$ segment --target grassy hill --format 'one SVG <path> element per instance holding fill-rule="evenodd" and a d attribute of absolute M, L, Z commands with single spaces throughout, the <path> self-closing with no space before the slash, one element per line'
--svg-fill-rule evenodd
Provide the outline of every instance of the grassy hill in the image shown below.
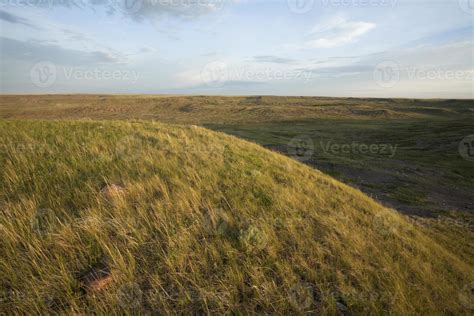
<path fill-rule="evenodd" d="M 311 139 L 314 154 L 305 163 L 333 176 L 342 182 L 352 185 L 384 204 L 405 214 L 435 217 L 441 214 L 466 212 L 474 215 L 474 164 L 459 156 L 459 144 L 463 138 L 473 133 L 474 107 L 472 100 L 441 100 L 299 97 L 255 96 L 244 97 L 139 95 L 1 95 L 0 100 L 0 119 L 73 119 L 118 120 L 141 119 L 180 124 L 195 124 L 253 141 L 263 146 L 290 156 L 288 145 L 296 138 Z M 328 145 L 346 146 L 354 143 L 364 146 L 390 146 L 397 149 L 392 153 L 377 153 L 366 155 L 351 151 L 347 153 L 328 151 Z"/>
<path fill-rule="evenodd" d="M 250 142 L 195 126 L 178 126 L 152 122 L 84 121 L 4 121 L 0 122 L 1 145 L 0 200 L 0 313 L 122 313 L 248 313 L 399 314 L 469 314 L 473 309 L 472 288 L 473 274 L 472 231 L 459 227 L 455 233 L 464 235 L 465 240 L 449 238 L 451 232 L 428 230 L 393 210 L 385 208 L 364 194 L 316 170 Z"/>

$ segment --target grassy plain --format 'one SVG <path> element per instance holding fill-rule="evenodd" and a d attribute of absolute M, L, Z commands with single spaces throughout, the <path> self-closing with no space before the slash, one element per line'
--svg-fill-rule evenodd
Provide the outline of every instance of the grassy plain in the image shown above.
<path fill-rule="evenodd" d="M 460 139 L 472 133 L 473 101 L 360 100 L 352 99 L 252 97 L 92 96 L 0 96 L 0 187 L 0 313 L 197 313 L 396 314 L 444 314 L 469 315 L 473 312 L 474 234 L 472 223 L 472 162 L 461 158 L 457 149 Z M 396 155 L 325 152 L 328 143 L 398 144 Z M 292 156 L 292 138 L 309 137 L 314 145 L 304 164 L 279 154 L 275 150 Z M 356 188 L 368 193 L 394 209 L 382 205 Z M 224 133 L 218 133 L 193 125 L 201 125 Z M 387 192 L 385 197 L 378 197 L 377 192 Z M 311 166 L 330 173 L 331 177 Z"/>
<path fill-rule="evenodd" d="M 456 211 L 474 212 L 474 164 L 462 158 L 458 149 L 460 141 L 465 137 L 474 133 L 474 102 L 470 100 L 359 99 L 355 98 L 287 97 L 259 96 L 237 97 L 127 95 L 61 95 L 9 96 L 0 96 L 0 118 L 23 119 L 88 119 L 123 120 L 138 119 L 180 124 L 195 124 L 243 138 L 290 156 L 295 156 L 291 151 L 292 139 L 310 139 L 312 155 L 303 162 L 323 171 L 346 183 L 356 187 L 385 204 L 407 214 L 425 216 L 436 216 L 441 213 Z M 349 152 L 330 150 L 332 145 L 348 145 L 357 144 Z M 376 146 L 377 150 L 361 153 L 360 146 Z"/>
<path fill-rule="evenodd" d="M 473 274 L 472 258 L 459 242 L 456 248 L 445 248 L 435 239 L 446 236 L 431 230 L 427 233 L 419 222 L 414 223 L 395 211 L 384 207 L 362 193 L 302 164 L 249 142 L 197 127 L 184 127 L 147 122 L 45 121 L 1 121 L 0 130 L 6 151 L 1 154 L 2 171 L 0 264 L 0 281 L 3 299 L 0 305 L 2 312 L 113 313 L 127 312 L 134 313 L 244 313 L 403 314 L 430 314 L 437 313 L 468 314 L 471 307 L 470 280 Z M 114 184 L 117 189 L 110 192 L 102 190 Z M 469 230 L 460 226 L 460 233 L 469 234 Z"/>

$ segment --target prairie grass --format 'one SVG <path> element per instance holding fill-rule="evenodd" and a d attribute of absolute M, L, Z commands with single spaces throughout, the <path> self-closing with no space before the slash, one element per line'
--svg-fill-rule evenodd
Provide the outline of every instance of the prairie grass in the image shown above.
<path fill-rule="evenodd" d="M 474 112 L 471 100 L 435 100 L 336 98 L 320 97 L 236 96 L 178 96 L 156 95 L 0 95 L 0 118 L 37 119 L 87 119 L 100 120 L 104 119 L 119 120 L 137 119 L 148 120 L 157 120 L 161 122 L 185 124 L 230 124 L 276 122 L 326 118 L 348 119 L 370 121 L 375 119 L 390 120 L 396 119 L 400 120 L 438 118 L 473 118 Z"/>
<path fill-rule="evenodd" d="M 0 313 L 74 313 L 249 314 L 262 313 L 295 314 L 446 314 L 469 315 L 473 307 L 471 289 L 474 272 L 469 254 L 459 254 L 469 247 L 453 248 L 443 232 L 422 228 L 391 209 L 387 209 L 359 191 L 343 184 L 316 170 L 247 141 L 194 126 L 180 126 L 140 121 L 4 121 L 0 122 L 0 213 Z"/>

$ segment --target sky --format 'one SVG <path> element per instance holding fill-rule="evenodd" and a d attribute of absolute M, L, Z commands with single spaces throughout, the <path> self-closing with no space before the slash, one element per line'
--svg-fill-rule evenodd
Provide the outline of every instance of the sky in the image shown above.
<path fill-rule="evenodd" d="M 295 95 L 361 97 L 474 98 L 474 0 L 0 0 L 1 93 L 104 93 L 234 95 Z"/>

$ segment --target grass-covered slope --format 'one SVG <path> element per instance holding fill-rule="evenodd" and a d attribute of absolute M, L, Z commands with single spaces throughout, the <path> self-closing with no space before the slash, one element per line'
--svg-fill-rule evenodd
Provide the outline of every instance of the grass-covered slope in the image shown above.
<path fill-rule="evenodd" d="M 1 121 L 0 189 L 0 312 L 118 313 L 123 311 L 173 313 L 272 312 L 281 314 L 311 312 L 328 314 L 435 313 L 468 314 L 473 304 L 469 286 L 474 268 L 448 250 L 440 246 L 394 211 L 384 208 L 365 195 L 313 169 L 253 144 L 197 127 L 182 127 L 146 122 L 83 122 Z"/>

